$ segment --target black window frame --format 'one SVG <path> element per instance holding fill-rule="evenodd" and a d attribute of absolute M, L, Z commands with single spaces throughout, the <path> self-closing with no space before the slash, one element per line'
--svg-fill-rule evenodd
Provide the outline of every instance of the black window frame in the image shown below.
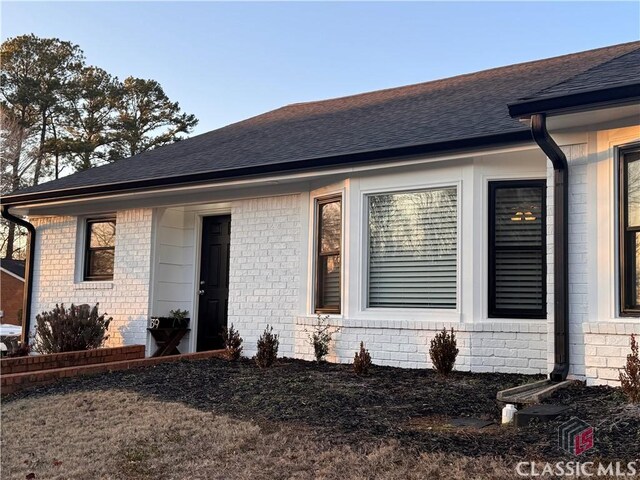
<path fill-rule="evenodd" d="M 342 283 L 343 267 L 342 260 L 344 215 L 342 194 L 325 197 L 315 199 L 315 268 L 314 313 L 321 314 L 341 314 L 342 300 Z M 322 221 L 321 210 L 323 205 L 330 204 L 338 201 L 340 205 L 340 220 L 341 224 L 340 239 L 340 250 L 336 251 L 321 253 L 321 237 Z M 321 257 L 326 256 L 334 256 L 337 255 L 340 257 L 339 302 L 337 306 L 333 305 L 327 306 L 320 303 L 323 297 L 322 290 L 322 282 Z"/>
<path fill-rule="evenodd" d="M 534 179 L 532 180 L 498 180 L 489 182 L 488 253 L 488 318 L 529 319 L 547 319 L 547 256 L 546 251 L 547 247 L 546 236 L 547 215 L 546 208 L 546 179 Z M 541 213 L 542 217 L 541 236 L 541 245 L 537 247 L 530 246 L 512 247 L 500 247 L 500 249 L 515 251 L 517 249 L 529 251 L 540 251 L 542 256 L 542 305 L 540 309 L 524 311 L 520 310 L 500 308 L 496 308 L 496 256 L 495 233 L 495 216 L 496 194 L 498 189 L 519 188 L 526 188 L 533 187 L 542 188 Z"/>
<path fill-rule="evenodd" d="M 116 236 L 117 234 L 117 225 L 115 216 L 109 216 L 107 217 L 86 218 L 85 225 L 84 254 L 83 281 L 108 281 L 113 280 L 113 266 L 111 275 L 92 275 L 90 271 L 91 267 L 90 256 L 90 252 L 95 251 L 112 250 L 114 254 L 113 256 L 115 265 L 115 243 L 113 247 L 90 247 L 91 237 L 91 224 L 113 222 L 116 229 Z"/>
<path fill-rule="evenodd" d="M 636 280 L 633 274 L 636 258 L 631 255 L 627 256 L 626 253 L 630 248 L 631 241 L 635 242 L 635 233 L 640 231 L 640 226 L 634 227 L 628 227 L 628 210 L 627 206 L 628 198 L 628 179 L 626 174 L 629 161 L 627 157 L 631 154 L 636 154 L 640 152 L 640 144 L 633 144 L 628 146 L 617 148 L 619 197 L 617 201 L 619 230 L 618 228 L 619 246 L 618 258 L 619 266 L 619 315 L 623 317 L 640 317 L 640 304 L 632 304 L 627 301 L 627 298 L 632 297 L 632 291 L 636 289 Z"/>

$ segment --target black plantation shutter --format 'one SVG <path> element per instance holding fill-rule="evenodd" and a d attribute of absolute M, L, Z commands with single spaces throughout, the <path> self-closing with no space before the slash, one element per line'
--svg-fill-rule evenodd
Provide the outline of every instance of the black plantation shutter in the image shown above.
<path fill-rule="evenodd" d="M 489 317 L 526 318 L 538 318 L 546 316 L 546 294 L 545 191 L 545 181 L 505 181 L 507 182 L 490 182 L 489 263 Z"/>

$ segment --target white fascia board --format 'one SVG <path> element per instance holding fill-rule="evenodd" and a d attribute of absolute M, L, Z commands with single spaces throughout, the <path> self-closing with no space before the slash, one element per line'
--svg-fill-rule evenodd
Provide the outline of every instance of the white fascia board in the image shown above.
<path fill-rule="evenodd" d="M 442 155 L 425 156 L 404 160 L 394 160 L 390 157 L 389 161 L 362 165 L 328 168 L 320 170 L 308 170 L 285 174 L 235 179 L 200 184 L 157 188 L 132 192 L 126 192 L 51 201 L 42 201 L 14 207 L 11 213 L 25 215 L 61 215 L 65 213 L 74 214 L 79 206 L 84 210 L 92 203 L 102 201 L 114 202 L 119 201 L 129 202 L 127 208 L 136 208 L 146 200 L 150 200 L 146 206 L 160 206 L 165 205 L 161 200 L 153 204 L 153 199 L 179 194 L 184 200 L 175 204 L 186 205 L 200 202 L 192 198 L 200 193 L 218 190 L 231 190 L 255 187 L 271 187 L 277 192 L 277 186 L 301 184 L 307 189 L 306 183 L 334 176 L 347 176 L 358 173 L 378 171 L 388 169 L 447 161 L 478 156 L 529 150 L 538 148 L 532 140 L 522 144 L 460 152 Z M 283 189 L 283 194 L 291 193 L 291 187 Z M 268 196 L 267 193 L 255 196 Z"/>

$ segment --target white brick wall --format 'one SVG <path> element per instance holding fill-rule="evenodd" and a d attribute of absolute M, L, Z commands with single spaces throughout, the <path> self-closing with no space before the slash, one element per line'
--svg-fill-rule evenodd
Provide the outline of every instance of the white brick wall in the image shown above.
<path fill-rule="evenodd" d="M 582 324 L 588 321 L 589 300 L 587 292 L 588 286 L 587 207 L 587 144 L 578 144 L 565 147 L 566 154 L 570 170 L 569 183 L 569 202 L 568 235 L 569 253 L 568 257 L 569 267 L 569 318 L 571 374 L 582 379 L 585 373 L 584 360 L 585 340 L 582 334 Z"/>
<path fill-rule="evenodd" d="M 488 322 L 469 324 L 438 322 L 331 319 L 330 323 L 341 330 L 333 335 L 334 340 L 329 359 L 337 362 L 350 363 L 362 340 L 369 351 L 375 364 L 409 368 L 432 368 L 428 352 L 431 339 L 443 328 L 455 328 L 459 354 L 455 369 L 465 371 L 537 374 L 546 373 L 546 324 L 539 322 L 520 322 L 516 323 Z M 316 322 L 315 317 L 297 317 L 296 322 L 296 356 L 309 360 L 313 360 L 313 350 L 308 341 L 308 336 Z"/>
<path fill-rule="evenodd" d="M 585 340 L 582 330 L 583 323 L 588 321 L 589 302 L 588 293 L 588 258 L 587 227 L 588 218 L 587 205 L 587 144 L 580 144 L 561 146 L 569 166 L 569 204 L 568 235 L 569 257 L 568 255 L 569 282 L 570 377 L 585 378 Z M 554 332 L 554 247 L 553 211 L 554 201 L 554 170 L 549 161 L 548 170 L 547 213 L 547 226 L 548 310 L 548 332 Z M 552 369 L 554 362 L 554 336 L 548 335 L 548 368 Z"/>
<path fill-rule="evenodd" d="M 229 286 L 229 301 L 228 322 L 238 329 L 244 340 L 244 354 L 250 356 L 255 353 L 257 339 L 268 324 L 273 325 L 280 337 L 280 356 L 294 356 L 293 343 L 295 317 L 298 307 L 300 283 L 301 239 L 300 195 L 290 195 L 238 201 L 232 203 L 231 251 Z"/>
<path fill-rule="evenodd" d="M 255 354 L 257 338 L 269 323 L 280 336 L 280 355 L 312 360 L 312 348 L 306 340 L 316 317 L 301 315 L 305 308 L 300 305 L 300 289 L 307 280 L 301 277 L 301 262 L 308 260 L 301 257 L 301 237 L 310 227 L 302 224 L 300 195 L 289 195 L 232 202 L 232 223 L 229 298 L 229 324 L 233 323 L 244 339 L 244 355 L 251 356 Z M 546 323 L 538 321 L 502 322 L 481 322 L 470 324 L 401 320 L 360 320 L 349 318 L 332 318 L 331 323 L 342 328 L 335 336 L 329 360 L 340 362 L 351 362 L 361 340 L 365 342 L 375 364 L 414 368 L 424 368 L 432 366 L 428 357 L 429 340 L 445 326 L 456 328 L 460 352 L 457 369 L 481 372 L 515 372 L 538 374 L 547 372 Z"/>
<path fill-rule="evenodd" d="M 569 230 L 568 234 L 569 252 L 569 320 L 570 342 L 570 378 L 586 379 L 589 384 L 600 384 L 619 385 L 619 369 L 623 366 L 630 351 L 629 344 L 629 335 L 633 333 L 640 334 L 640 324 L 636 322 L 617 322 L 610 319 L 594 322 L 598 318 L 597 299 L 589 296 L 589 282 L 596 282 L 594 275 L 590 274 L 589 265 L 590 256 L 605 257 L 609 253 L 599 250 L 598 245 L 589 242 L 589 229 L 598 228 L 596 212 L 598 208 L 596 199 L 589 197 L 589 181 L 588 177 L 589 159 L 587 144 L 581 143 L 562 147 L 569 163 Z M 548 238 L 548 283 L 549 333 L 553 331 L 553 170 L 549 165 L 548 176 Z M 548 350 L 549 367 L 553 366 L 553 335 L 549 335 Z"/>
<path fill-rule="evenodd" d="M 630 352 L 630 337 L 632 333 L 636 335 L 636 339 L 640 339 L 640 322 L 603 322 L 599 323 L 586 323 L 582 326 L 585 342 L 585 372 L 588 384 L 606 384 L 619 387 L 619 369 L 625 365 L 627 356 Z"/>
<path fill-rule="evenodd" d="M 154 314 L 164 314 L 177 307 L 193 311 L 193 286 L 197 265 L 196 210 L 176 206 L 158 220 L 158 239 L 152 239 L 154 211 L 147 209 L 119 211 L 114 282 L 76 282 L 77 217 L 34 218 L 38 231 L 35 263 L 33 316 L 43 310 L 50 310 L 57 303 L 101 303 L 101 309 L 113 316 L 110 345 L 147 343 L 146 327 L 149 311 L 152 244 L 156 246 Z M 422 320 L 418 314 L 409 318 L 358 311 L 356 303 L 358 285 L 360 244 L 345 246 L 345 267 L 352 281 L 343 317 L 330 320 L 342 330 L 336 334 L 330 361 L 349 362 L 363 340 L 377 364 L 407 367 L 429 368 L 428 349 L 431 337 L 445 326 L 457 329 L 460 353 L 457 369 L 483 372 L 548 373 L 553 365 L 553 168 L 534 155 L 528 161 L 530 170 L 512 172 L 526 178 L 540 178 L 548 168 L 547 214 L 548 320 L 519 321 L 487 319 L 478 295 L 487 296 L 485 291 L 471 289 L 462 281 L 463 295 L 460 306 L 460 322 L 441 322 L 436 314 Z M 304 274 L 308 260 L 308 208 L 306 195 L 295 194 L 242 200 L 225 200 L 225 214 L 231 207 L 232 221 L 229 309 L 229 323 L 233 323 L 245 340 L 245 355 L 254 355 L 256 340 L 267 324 L 273 325 L 281 339 L 280 355 L 312 359 L 312 350 L 306 339 L 315 318 L 306 313 L 309 281 Z M 609 302 L 594 294 L 594 274 L 588 268 L 594 258 L 605 265 L 598 288 L 609 287 L 612 271 L 605 263 L 615 257 L 608 243 L 596 244 L 589 235 L 600 228 L 597 215 L 607 214 L 600 222 L 614 229 L 608 212 L 593 194 L 593 164 L 602 161 L 611 167 L 613 159 L 604 158 L 580 137 L 563 142 L 570 168 L 569 203 L 569 311 L 572 376 L 594 383 L 617 384 L 618 372 L 628 352 L 629 333 L 640 333 L 640 322 L 616 318 Z M 470 171 L 440 166 L 414 172 L 394 173 L 370 177 L 354 178 L 345 192 L 345 205 L 357 205 L 361 189 L 369 191 L 394 185 L 401 189 L 415 186 L 416 178 L 453 184 Z M 483 190 L 466 181 L 461 184 L 464 198 L 474 198 L 473 206 L 462 212 L 463 230 L 481 239 L 486 200 L 479 196 Z M 479 184 L 513 167 L 512 156 L 465 165 L 478 175 Z M 479 284 L 487 279 L 481 267 L 486 252 L 485 247 L 471 255 L 465 251 L 461 258 L 464 275 Z M 357 238 L 361 212 L 356 210 L 345 213 L 346 238 Z M 598 173 L 610 187 L 613 178 L 601 168 Z M 216 211 L 214 203 L 202 206 L 206 215 Z"/>
<path fill-rule="evenodd" d="M 149 305 L 149 293 L 152 223 L 152 210 L 148 209 L 118 211 L 114 268 L 114 278 L 112 282 L 78 282 L 76 278 L 76 263 L 83 252 L 76 252 L 78 241 L 78 217 L 47 217 L 34 219 L 33 223 L 37 228 L 32 311 L 32 327 L 37 313 L 50 310 L 58 303 L 91 304 L 100 303 L 100 311 L 108 313 L 113 319 L 109 331 L 108 346 L 115 346 L 125 344 L 146 344 L 147 336 L 146 328 Z"/>

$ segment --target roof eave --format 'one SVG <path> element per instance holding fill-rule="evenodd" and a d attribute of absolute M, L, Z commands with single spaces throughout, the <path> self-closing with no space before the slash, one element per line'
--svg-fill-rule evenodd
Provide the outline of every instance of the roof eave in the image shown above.
<path fill-rule="evenodd" d="M 527 118 L 534 114 L 540 113 L 555 114 L 579 111 L 591 108 L 599 108 L 636 102 L 640 101 L 640 83 L 634 82 L 611 87 L 578 92 L 573 94 L 542 97 L 519 101 L 508 105 L 510 116 L 514 118 Z"/>
<path fill-rule="evenodd" d="M 525 129 L 499 134 L 461 138 L 440 142 L 403 146 L 387 149 L 358 152 L 336 156 L 318 157 L 283 163 L 241 168 L 214 172 L 206 172 L 170 177 L 153 178 L 141 180 L 62 189 L 30 193 L 15 193 L 2 197 L 2 204 L 12 207 L 34 203 L 46 203 L 56 201 L 98 196 L 103 197 L 118 193 L 145 191 L 168 187 L 191 185 L 215 181 L 288 172 L 319 169 L 343 165 L 350 165 L 369 162 L 383 159 L 402 158 L 451 151 L 466 150 L 496 145 L 520 143 L 533 141 L 529 129 Z"/>

